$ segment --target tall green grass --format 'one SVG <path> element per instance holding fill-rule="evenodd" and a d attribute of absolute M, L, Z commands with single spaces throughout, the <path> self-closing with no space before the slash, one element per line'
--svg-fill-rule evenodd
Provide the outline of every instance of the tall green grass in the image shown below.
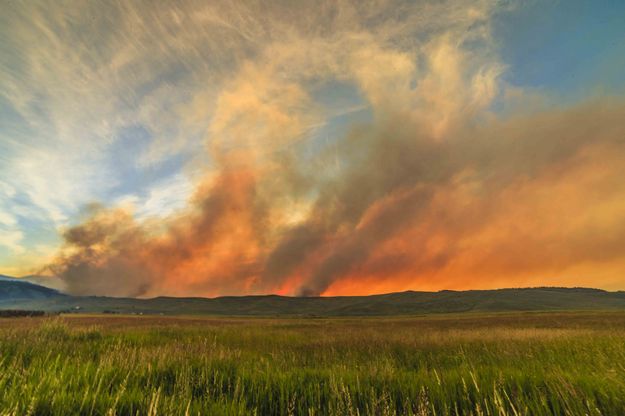
<path fill-rule="evenodd" d="M 625 315 L 550 314 L 545 315 L 458 317 L 429 318 L 300 320 L 294 319 L 246 319 L 90 318 L 25 318 L 3 321 L 0 326 L 0 415 L 136 415 L 249 415 L 561 415 L 625 415 Z"/>

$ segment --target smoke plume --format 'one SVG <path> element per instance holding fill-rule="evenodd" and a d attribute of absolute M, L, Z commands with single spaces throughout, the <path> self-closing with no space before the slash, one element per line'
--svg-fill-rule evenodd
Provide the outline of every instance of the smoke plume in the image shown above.
<path fill-rule="evenodd" d="M 195 296 L 270 293 L 300 295 L 363 294 L 397 290 L 513 286 L 540 284 L 590 284 L 600 275 L 608 286 L 619 283 L 625 261 L 625 180 L 625 103 L 605 99 L 564 107 L 539 106 L 500 80 L 504 67 L 497 59 L 489 24 L 495 5 L 482 1 L 467 9 L 460 3 L 414 5 L 401 3 L 397 13 L 384 14 L 373 5 L 327 5 L 311 12 L 309 17 L 271 14 L 271 31 L 249 6 L 249 21 L 228 21 L 232 16 L 222 10 L 215 13 L 240 30 L 241 39 L 232 40 L 241 51 L 253 50 L 232 58 L 236 69 L 223 79 L 215 100 L 209 105 L 199 98 L 188 105 L 194 114 L 211 115 L 206 131 L 207 164 L 187 207 L 167 218 L 138 220 L 128 208 L 91 206 L 86 220 L 63 231 L 64 247 L 46 269 L 65 280 L 71 293 L 128 296 L 180 295 Z M 321 142 L 314 134 L 334 117 L 318 99 L 315 92 L 332 82 L 358 92 L 371 116 L 368 121 L 352 121 L 346 132 Z M 517 95 L 514 113 L 493 112 L 497 100 L 509 101 L 513 92 Z"/>

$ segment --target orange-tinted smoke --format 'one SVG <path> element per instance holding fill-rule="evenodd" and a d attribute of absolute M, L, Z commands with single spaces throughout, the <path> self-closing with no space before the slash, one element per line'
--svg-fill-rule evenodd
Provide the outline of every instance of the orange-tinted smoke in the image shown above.
<path fill-rule="evenodd" d="M 247 291 L 259 269 L 258 259 L 262 236 L 261 207 L 255 206 L 255 174 L 246 170 L 231 171 L 226 169 L 212 183 L 202 183 L 194 195 L 191 208 L 165 223 L 136 223 L 130 214 L 121 210 L 96 209 L 89 220 L 64 232 L 67 252 L 48 267 L 66 280 L 70 292 L 82 294 L 94 293 L 121 296 L 142 296 L 159 293 L 176 295 L 234 293 Z"/>
<path fill-rule="evenodd" d="M 65 280 L 71 293 L 125 296 L 211 296 L 229 294 L 277 293 L 291 295 L 333 295 L 366 294 L 412 289 L 434 290 L 543 285 L 577 285 L 622 288 L 625 259 L 625 124 L 625 105 L 611 102 L 480 124 L 462 123 L 445 138 L 432 137 L 409 117 L 395 116 L 342 139 L 332 153 L 344 163 L 337 176 L 320 179 L 314 167 L 280 162 L 278 155 L 261 167 L 252 163 L 223 164 L 217 176 L 200 184 L 187 210 L 163 222 L 136 222 L 130 213 L 118 210 L 96 209 L 89 220 L 64 232 L 65 252 L 48 268 Z M 309 205 L 306 215 L 294 222 L 286 221 L 285 200 L 298 200 Z"/>

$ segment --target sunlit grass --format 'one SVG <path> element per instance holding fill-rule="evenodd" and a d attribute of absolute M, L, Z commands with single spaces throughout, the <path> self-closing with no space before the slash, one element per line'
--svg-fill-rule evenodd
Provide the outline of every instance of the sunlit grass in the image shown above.
<path fill-rule="evenodd" d="M 196 319 L 104 317 L 23 318 L 0 322 L 0 413 L 18 415 L 125 414 L 281 414 L 369 414 L 466 415 L 564 414 L 625 415 L 625 314 L 560 314 L 378 319 Z"/>

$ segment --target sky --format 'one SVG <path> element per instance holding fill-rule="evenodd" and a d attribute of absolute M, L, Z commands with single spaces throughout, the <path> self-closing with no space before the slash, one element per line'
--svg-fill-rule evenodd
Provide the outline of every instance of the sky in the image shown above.
<path fill-rule="evenodd" d="M 625 287 L 625 1 L 389 1 L 103 1 L 66 1 L 5 1 L 0 19 L 0 274 L 18 276 L 34 274 L 60 277 L 69 293 L 120 296 L 208 296 L 275 293 L 287 295 L 358 295 L 398 291 L 543 286 L 588 286 L 619 291 Z"/>

